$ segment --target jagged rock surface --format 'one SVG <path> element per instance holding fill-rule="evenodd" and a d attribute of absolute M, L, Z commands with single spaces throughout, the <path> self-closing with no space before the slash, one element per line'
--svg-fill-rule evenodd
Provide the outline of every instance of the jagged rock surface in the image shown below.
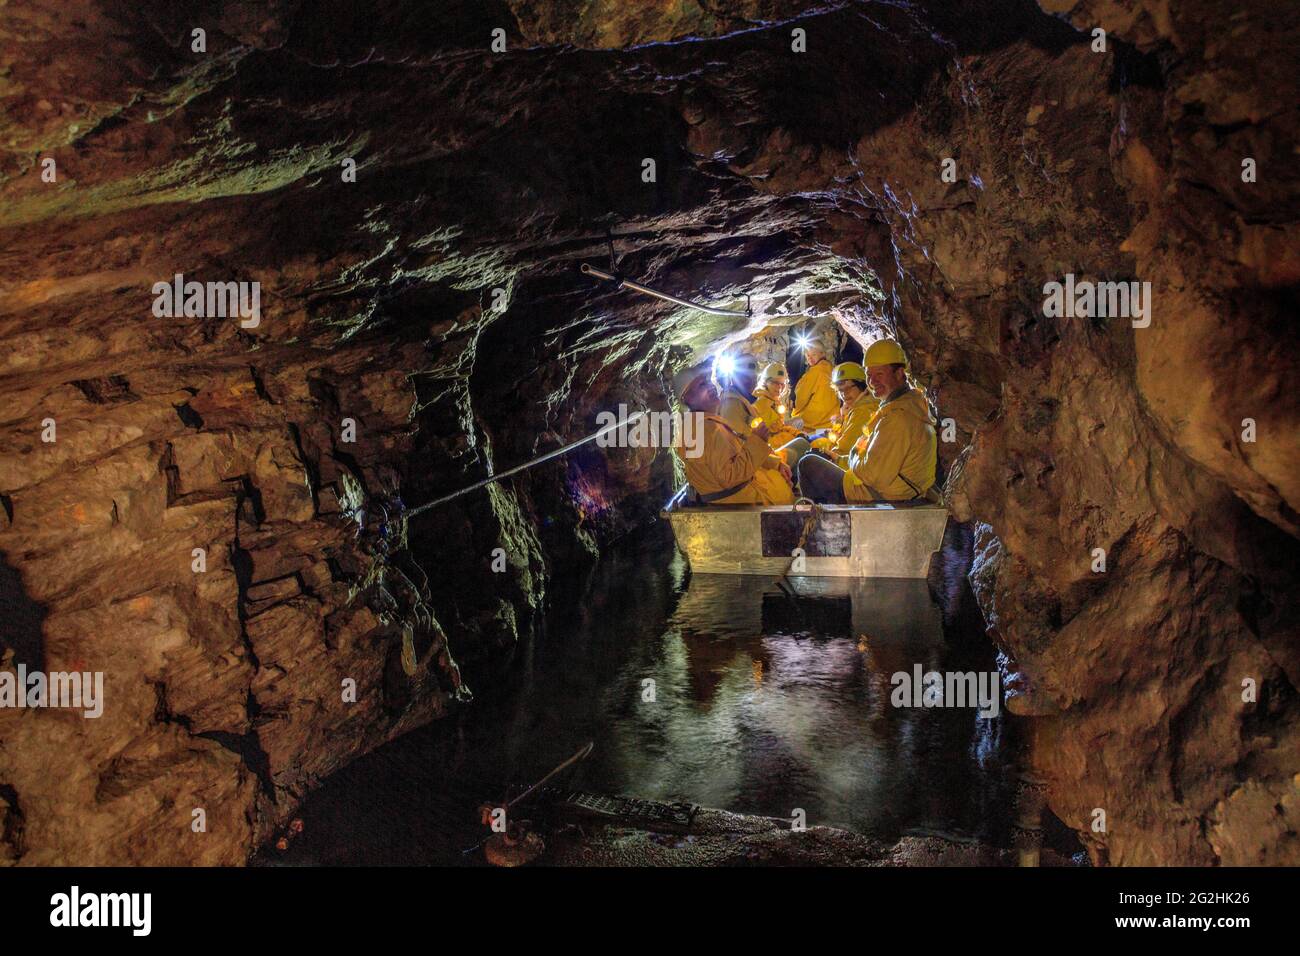
<path fill-rule="evenodd" d="M 861 340 L 897 332 L 956 436 L 940 448 L 957 516 L 981 523 L 972 580 L 1025 710 L 1044 715 L 1038 761 L 1052 808 L 1108 863 L 1296 863 L 1299 654 L 1294 636 L 1300 431 L 1289 330 L 1298 279 L 1295 74 L 1282 67 L 1300 32 L 1294 12 L 1264 4 L 1068 2 L 910 5 L 752 0 L 641 4 L 457 3 L 433 18 L 425 6 L 209 2 L 185 12 L 170 5 L 28 1 L 9 5 L 0 32 L 0 397 L 0 579 L 9 663 L 106 672 L 105 716 L 0 709 L 0 861 L 28 863 L 240 863 L 317 780 L 358 754 L 456 706 L 458 668 L 500 657 L 566 574 L 653 513 L 673 479 L 665 454 L 591 450 L 407 523 L 401 510 L 589 431 L 597 411 L 624 403 L 664 408 L 672 378 L 717 343 L 797 321 L 797 295 Z M 1045 318 L 1042 285 L 1065 275 L 1152 282 L 1153 322 Z M 154 316 L 151 285 L 180 273 L 193 280 L 261 282 L 262 321 Z M 752 294 L 754 321 L 714 320 L 608 290 L 577 274 L 580 261 L 606 262 L 609 233 L 622 268 L 649 283 L 726 305 Z M 509 574 L 489 570 L 495 547 L 507 552 Z M 1091 50 L 1093 26 L 1109 31 L 1106 53 Z M 1242 158 L 1256 159 L 1258 182 L 1241 182 Z M 791 51 L 791 29 L 806 30 L 808 53 Z M 1258 702 L 1242 704 L 1242 679 L 1257 682 Z M 193 28 L 206 29 L 206 53 L 191 50 Z M 940 179 L 943 158 L 956 159 L 956 182 Z M 56 160 L 57 182 L 41 180 L 43 158 Z M 499 26 L 509 52 L 488 48 Z"/>

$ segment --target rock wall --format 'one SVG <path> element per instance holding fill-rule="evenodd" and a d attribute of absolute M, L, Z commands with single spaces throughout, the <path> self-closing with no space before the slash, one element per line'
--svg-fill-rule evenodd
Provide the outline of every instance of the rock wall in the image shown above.
<path fill-rule="evenodd" d="M 987 619 L 1008 655 L 1016 708 L 1047 723 L 1034 762 L 1048 780 L 1050 807 L 1083 836 L 1095 861 L 1122 864 L 1273 864 L 1296 861 L 1297 777 L 1295 474 L 1300 463 L 1300 408 L 1283 383 L 1296 368 L 1285 317 L 1294 313 L 1297 196 L 1287 157 L 1295 150 L 1294 80 L 1275 73 L 1297 31 L 1262 9 L 1236 12 L 1217 37 L 1218 10 L 1212 4 L 1138 22 L 1162 26 L 1154 37 L 1108 7 L 1072 10 L 1070 21 L 1088 37 L 1094 24 L 1111 31 L 1107 55 L 1045 28 L 996 51 L 960 58 L 907 119 L 858 139 L 852 163 L 870 206 L 889 223 L 893 247 L 867 260 L 877 273 L 905 277 L 897 323 L 939 401 L 973 443 L 956 463 L 948 489 L 958 518 L 984 522 L 984 557 L 972 576 Z M 1044 284 L 1071 273 L 1082 281 L 1149 281 L 1153 314 L 1148 319 L 1045 317 Z M 933 172 L 939 156 L 957 158 L 958 182 L 945 185 Z M 1244 184 L 1244 158 L 1270 173 Z"/>
<path fill-rule="evenodd" d="M 974 590 L 1006 659 L 1015 710 L 1032 715 L 1050 807 L 1085 839 L 1097 863 L 1296 863 L 1296 398 L 1287 388 L 1296 281 L 1295 78 L 1282 67 L 1299 33 L 1293 12 L 1213 3 L 916 3 L 452 3 L 433 18 L 424 5 L 151 5 L 23 0 L 0 26 L 0 261 L 0 577 L 6 666 L 105 673 L 105 715 L 0 708 L 0 861 L 24 863 L 239 863 L 284 821 L 316 780 L 359 754 L 456 706 L 507 657 L 521 629 L 607 542 L 644 526 L 672 485 L 671 463 L 654 449 L 582 453 L 414 518 L 408 509 L 592 430 L 598 410 L 666 403 L 674 377 L 724 342 L 830 315 L 860 341 L 896 332 L 952 430 L 940 450 L 956 515 L 978 524 Z M 1043 285 L 1065 277 L 1151 282 L 1151 322 L 1045 316 Z M 155 312 L 154 282 L 260 282 L 261 321 Z M 751 322 L 709 318 L 599 286 L 576 267 L 611 260 L 629 276 L 718 304 L 754 302 Z"/>

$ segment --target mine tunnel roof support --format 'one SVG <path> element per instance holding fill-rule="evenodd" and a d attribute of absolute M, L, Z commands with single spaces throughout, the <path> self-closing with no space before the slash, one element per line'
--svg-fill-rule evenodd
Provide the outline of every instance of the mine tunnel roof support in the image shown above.
<path fill-rule="evenodd" d="M 746 295 L 746 310 L 727 310 L 703 305 L 656 290 L 614 274 L 600 270 L 584 262 L 580 267 L 583 273 L 602 280 L 617 282 L 620 289 L 626 288 L 664 300 L 684 307 L 693 309 L 717 316 L 749 318 L 753 315 L 748 293 Z"/>

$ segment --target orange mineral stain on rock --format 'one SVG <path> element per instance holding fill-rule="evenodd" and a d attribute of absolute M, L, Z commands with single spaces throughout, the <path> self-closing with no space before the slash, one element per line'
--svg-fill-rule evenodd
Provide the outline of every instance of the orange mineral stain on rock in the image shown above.
<path fill-rule="evenodd" d="M 65 524 L 71 524 L 82 525 L 87 523 L 88 519 L 88 513 L 84 504 L 78 503 L 60 508 L 57 513 L 63 519 Z"/>

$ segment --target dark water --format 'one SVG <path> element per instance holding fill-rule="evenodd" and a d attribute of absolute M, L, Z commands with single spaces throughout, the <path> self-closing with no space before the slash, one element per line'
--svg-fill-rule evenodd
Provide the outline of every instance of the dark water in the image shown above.
<path fill-rule="evenodd" d="M 258 862 L 298 864 L 481 864 L 481 855 L 460 853 L 484 837 L 475 807 L 505 797 L 505 785 L 531 783 L 591 739 L 596 748 L 570 781 L 587 789 L 785 817 L 802 808 L 809 824 L 836 825 L 890 841 L 907 831 L 935 831 L 1007 845 L 1011 795 L 1002 717 L 982 720 L 972 708 L 894 708 L 889 675 L 920 663 L 925 670 L 994 670 L 988 641 L 945 621 L 924 581 L 876 581 L 792 601 L 763 577 L 689 575 L 683 562 L 660 555 L 605 559 L 540 633 L 523 646 L 509 671 L 488 684 L 462 713 L 410 734 L 332 775 L 301 809 L 305 828 L 286 853 L 267 848 Z"/>

